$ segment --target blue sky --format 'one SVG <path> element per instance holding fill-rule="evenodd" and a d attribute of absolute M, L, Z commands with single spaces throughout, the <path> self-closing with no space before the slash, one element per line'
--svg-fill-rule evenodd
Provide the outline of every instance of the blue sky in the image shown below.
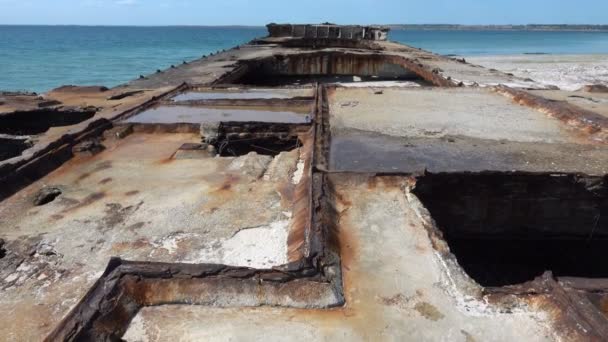
<path fill-rule="evenodd" d="M 608 0 L 379 0 L 310 0 L 304 1 L 282 0 L 91 0 L 0 0 L 0 24 L 63 24 L 96 25 L 261 25 L 270 22 L 316 23 L 328 21 L 340 24 L 407 23 L 506 24 L 547 23 L 586 24 L 608 24 Z"/>

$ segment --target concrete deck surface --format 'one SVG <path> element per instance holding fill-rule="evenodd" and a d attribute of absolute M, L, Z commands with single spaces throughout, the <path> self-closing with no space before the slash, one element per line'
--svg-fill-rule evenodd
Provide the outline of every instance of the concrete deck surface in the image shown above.
<path fill-rule="evenodd" d="M 0 210 L 0 234 L 5 240 L 7 250 L 17 253 L 16 260 L 8 258 L 1 259 L 0 282 L 0 309 L 10 314 L 11 320 L 2 320 L 0 330 L 8 332 L 7 338 L 17 340 L 38 340 L 44 337 L 84 294 L 104 270 L 110 257 L 117 256 L 130 260 L 197 263 L 203 262 L 263 268 L 285 264 L 287 260 L 287 236 L 291 213 L 291 190 L 299 156 L 298 150 L 283 153 L 275 158 L 253 154 L 241 157 L 182 159 L 172 157 L 182 144 L 200 142 L 199 134 L 146 134 L 134 133 L 123 140 L 105 141 L 107 149 L 94 157 L 77 157 L 2 203 Z M 35 195 L 44 186 L 58 186 L 63 192 L 55 201 L 40 207 L 31 204 Z M 16 330 L 15 322 L 21 322 Z"/>
<path fill-rule="evenodd" d="M 582 172 L 593 174 L 605 174 L 608 170 L 608 153 L 603 146 L 590 143 L 579 132 L 537 110 L 514 103 L 511 99 L 484 88 L 446 89 L 429 88 L 409 89 L 384 89 L 379 93 L 372 89 L 350 89 L 338 88 L 330 91 L 330 124 L 332 133 L 331 168 L 336 171 L 387 172 L 420 172 L 426 170 L 433 172 L 477 171 Z"/>
<path fill-rule="evenodd" d="M 406 182 L 401 178 L 369 178 L 355 177 L 340 177 L 335 186 L 339 200 L 336 204 L 340 216 L 339 229 L 344 286 L 347 303 L 343 308 L 327 310 L 297 310 L 282 308 L 237 308 L 229 309 L 183 306 L 165 306 L 144 308 L 134 320 L 124 338 L 128 341 L 163 341 L 170 340 L 193 341 L 201 340 L 218 341 L 246 340 L 291 341 L 313 340 L 326 341 L 340 340 L 357 341 L 496 341 L 516 340 L 535 341 L 552 340 L 553 336 L 549 328 L 550 316 L 522 301 L 508 313 L 502 313 L 472 295 L 475 285 L 471 282 L 458 282 L 453 270 L 435 252 L 421 218 L 417 213 L 421 209 L 418 201 L 410 200 L 402 188 Z"/>
<path fill-rule="evenodd" d="M 306 46 L 306 41 L 266 39 L 150 75 L 108 91 L 92 87 L 58 89 L 45 96 L 60 102 L 57 106 L 99 107 L 93 118 L 69 127 L 54 127 L 35 137 L 35 144 L 17 157 L 0 162 L 3 183 L 14 174 L 31 183 L 0 203 L 0 308 L 6 317 L 0 324 L 6 340 L 41 340 L 57 327 L 92 323 L 86 313 L 68 314 L 84 296 L 83 312 L 104 309 L 90 306 L 96 299 L 86 294 L 96 284 L 107 285 L 103 272 L 112 256 L 147 270 L 175 268 L 175 273 L 146 277 L 128 272 L 120 276 L 150 285 L 129 304 L 143 307 L 128 327 L 126 341 L 205 340 L 396 340 L 465 341 L 522 340 L 527 341 L 570 340 L 569 330 L 586 337 L 585 324 L 560 323 L 554 303 L 546 292 L 510 296 L 507 304 L 492 302 L 480 286 L 467 276 L 445 246 L 438 246 L 432 217 L 411 192 L 412 174 L 451 172 L 474 173 L 482 171 L 586 174 L 599 176 L 584 188 L 603 190 L 602 179 L 608 172 L 607 140 L 589 139 L 590 133 L 605 139 L 606 123 L 600 119 L 581 129 L 582 114 L 572 126 L 530 105 L 521 105 L 490 86 L 505 84 L 552 100 L 565 101 L 606 116 L 605 94 L 584 94 L 549 90 L 542 84 L 392 42 L 376 42 L 359 46 Z M 367 77 L 388 65 L 404 68 L 398 72 L 419 77 L 409 82 L 353 82 L 351 88 L 285 89 L 268 91 L 281 97 L 320 96 L 300 106 L 315 113 L 310 145 L 272 157 L 251 153 L 238 157 L 211 157 L 207 151 L 178 150 L 184 144 L 201 144 L 201 134 L 193 132 L 201 117 L 182 127 L 163 116 L 156 127 L 140 127 L 125 138 L 103 130 L 125 128 L 124 118 L 156 105 L 166 105 L 175 94 L 215 88 L 219 92 L 240 87 L 251 91 L 259 86 L 238 86 L 240 76 L 258 63 L 269 63 L 261 78 L 311 76 L 310 80 Z M 91 156 L 70 154 L 75 144 L 91 137 L 103 137 L 104 152 Z M 0 109 L 1 113 L 35 109 L 43 99 L 18 99 Z M 40 207 L 32 204 L 39 191 L 56 186 L 62 193 L 53 201 Z M 190 274 L 193 264 L 215 270 L 218 264 L 256 268 L 250 269 L 221 268 L 226 274 Z M 42 167 L 56 161 L 60 167 L 38 179 L 28 166 Z M 257 125 L 249 123 L 233 126 L 233 136 L 273 132 L 246 131 Z M 213 307 L 180 305 L 145 307 L 156 302 L 194 303 L 198 301 Z M 253 106 L 249 99 L 234 99 L 231 109 Z M 234 305 L 279 305 L 283 307 L 215 307 L 227 303 Z M 307 310 L 297 308 L 326 308 L 342 304 L 342 281 L 346 304 L 339 308 Z M 309 75 L 313 71 L 334 69 L 336 75 Z M 126 314 L 113 320 L 128 326 L 130 317 Z M 104 293 L 105 305 L 114 305 L 112 294 Z M 301 230 L 291 242 L 294 220 Z M 335 259 L 333 243 L 339 247 L 340 260 Z M 67 153 L 68 158 L 59 160 L 57 151 Z M 606 314 L 595 310 L 600 323 Z M 383 173 L 400 174 L 392 176 L 368 176 Z M 338 226 L 336 237 L 328 227 Z M 599 190 L 597 204 L 605 199 Z"/>

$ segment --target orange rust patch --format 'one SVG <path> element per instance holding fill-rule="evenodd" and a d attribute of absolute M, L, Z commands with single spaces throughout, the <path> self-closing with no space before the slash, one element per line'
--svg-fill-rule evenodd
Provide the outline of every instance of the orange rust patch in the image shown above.
<path fill-rule="evenodd" d="M 281 200 L 281 207 L 284 209 L 291 209 L 293 205 L 295 190 L 295 186 L 289 182 L 283 182 L 276 185 L 276 191 L 280 194 Z"/>
<path fill-rule="evenodd" d="M 172 163 L 174 161 L 174 157 L 176 152 L 174 152 L 167 158 L 162 159 L 158 161 L 159 166 L 160 165 L 164 165 Z"/>
<path fill-rule="evenodd" d="M 237 185 L 240 179 L 239 175 L 231 174 L 226 174 L 221 182 L 219 183 L 220 185 L 209 193 L 210 197 L 210 200 L 202 206 L 201 210 L 204 212 L 209 213 L 216 211 L 220 208 L 226 203 L 230 201 L 236 195 L 236 191 Z"/>
<path fill-rule="evenodd" d="M 581 134 L 586 135 L 590 142 L 608 143 L 608 118 L 605 117 L 595 112 L 583 109 L 565 101 L 553 101 L 522 90 L 518 90 L 502 85 L 492 88 L 495 92 L 507 97 L 516 103 L 532 108 L 548 116 L 561 121 L 565 124 L 578 130 Z"/>
<path fill-rule="evenodd" d="M 85 179 L 91 176 L 91 173 L 86 172 L 86 173 L 81 174 L 77 179 L 77 181 L 80 181 Z"/>
<path fill-rule="evenodd" d="M 352 201 L 348 200 L 345 195 L 342 194 L 336 191 L 335 196 L 339 204 L 348 207 L 352 205 Z"/>
<path fill-rule="evenodd" d="M 340 253 L 341 251 L 341 259 L 342 267 L 348 272 L 355 263 L 358 247 L 358 242 L 349 230 L 345 225 L 341 224 L 340 226 L 340 230 L 338 234 Z"/>
<path fill-rule="evenodd" d="M 370 177 L 367 182 L 367 186 L 369 190 L 373 190 L 377 188 L 378 184 L 378 178 L 376 177 Z"/>
<path fill-rule="evenodd" d="M 222 183 L 214 192 L 219 193 L 232 191 L 231 190 L 234 184 L 238 183 L 240 179 L 240 177 L 236 175 L 232 174 L 227 174 L 229 175 L 226 175 L 224 180 Z"/>
<path fill-rule="evenodd" d="M 604 296 L 600 301 L 600 309 L 603 314 L 608 317 L 608 296 Z"/>
<path fill-rule="evenodd" d="M 134 241 L 130 241 L 118 242 L 113 244 L 111 250 L 112 248 L 113 253 L 121 253 L 125 251 L 130 251 L 134 249 L 139 249 L 144 248 L 150 245 L 148 241 L 149 240 L 143 239 L 145 238 L 141 238 L 139 239 Z"/>

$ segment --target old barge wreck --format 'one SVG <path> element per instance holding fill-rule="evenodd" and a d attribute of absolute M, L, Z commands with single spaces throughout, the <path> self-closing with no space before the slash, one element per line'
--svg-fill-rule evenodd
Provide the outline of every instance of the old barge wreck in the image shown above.
<path fill-rule="evenodd" d="M 0 99 L 0 277 L 1 341 L 323 340 L 376 341 L 491 341 L 604 341 L 608 339 L 608 187 L 608 93 L 568 92 L 386 40 L 388 31 L 378 27 L 315 25 L 269 25 L 269 36 L 147 76 L 115 88 L 64 86 L 42 96 L 4 93 Z"/>

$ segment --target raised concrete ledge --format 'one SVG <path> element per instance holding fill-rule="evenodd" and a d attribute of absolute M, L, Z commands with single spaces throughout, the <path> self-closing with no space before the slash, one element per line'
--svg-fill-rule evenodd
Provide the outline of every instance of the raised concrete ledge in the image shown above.
<path fill-rule="evenodd" d="M 386 41 L 388 37 L 389 28 L 377 26 L 354 26 L 326 25 L 304 24 L 300 25 L 284 24 L 269 24 L 267 26 L 270 37 L 284 37 L 307 38 L 317 38 L 321 39 L 325 38 L 359 40 L 367 40 Z"/>

